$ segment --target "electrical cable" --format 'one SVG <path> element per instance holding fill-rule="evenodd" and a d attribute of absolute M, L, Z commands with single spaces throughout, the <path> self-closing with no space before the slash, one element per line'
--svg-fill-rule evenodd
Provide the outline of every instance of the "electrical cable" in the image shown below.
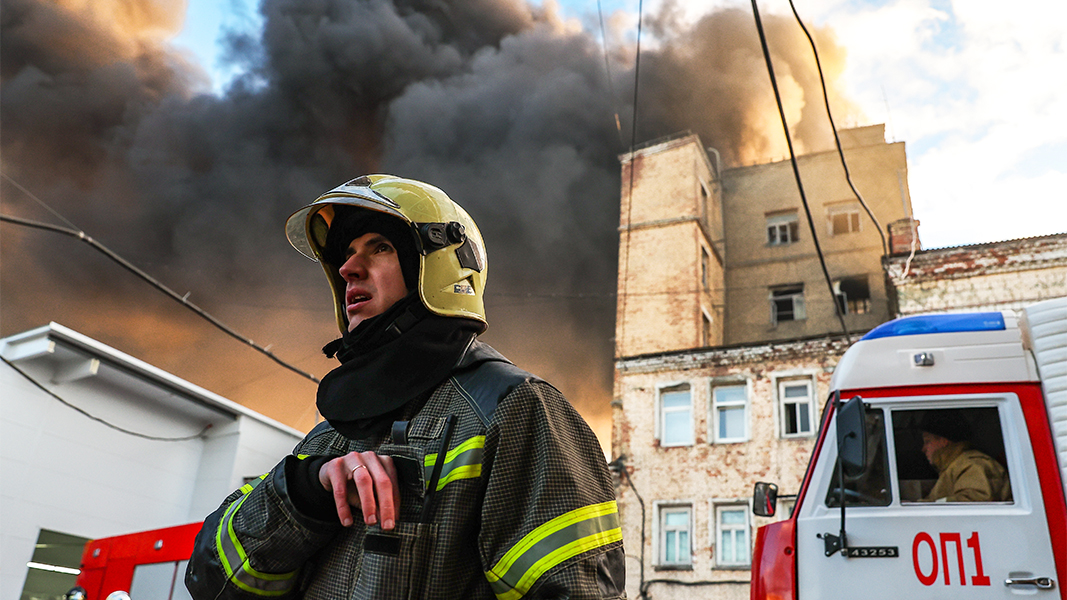
<path fill-rule="evenodd" d="M 797 12 L 793 0 L 788 1 L 797 22 L 808 39 L 813 52 L 818 73 L 827 114 L 834 137 L 837 150 L 848 184 L 862 206 L 876 227 L 880 237 L 883 249 L 883 256 L 888 256 L 888 246 L 885 235 L 879 222 L 862 196 L 853 183 L 846 161 L 838 133 L 829 104 L 826 84 L 817 49 L 813 38 Z"/>
<path fill-rule="evenodd" d="M 280 359 L 268 349 L 257 344 L 252 340 L 242 335 L 188 300 L 189 294 L 181 296 L 137 267 L 81 231 L 6 215 L 0 214 L 0 221 L 63 234 L 79 239 L 163 293 L 181 304 L 225 333 L 261 353 L 285 368 L 318 384 L 320 379 Z"/>
<path fill-rule="evenodd" d="M 847 341 L 851 344 L 851 335 L 845 322 L 828 270 L 823 252 L 819 243 L 814 222 L 802 183 L 798 164 L 774 71 L 771 57 L 765 34 L 760 17 L 756 0 L 751 0 L 756 25 L 761 45 L 777 105 L 789 151 L 793 171 L 810 230 L 821 267 L 831 298 L 835 307 L 835 312 Z"/>
<path fill-rule="evenodd" d="M 203 437 L 206 432 L 213 426 L 210 422 L 197 433 L 192 435 L 179 437 L 165 437 L 153 436 L 126 429 L 94 415 L 81 408 L 74 405 L 46 387 L 6 358 L 0 356 L 0 360 L 14 370 L 29 382 L 55 399 L 65 406 L 72 409 L 90 419 L 125 434 L 154 441 L 171 442 L 181 442 Z"/>
<path fill-rule="evenodd" d="M 641 510 L 641 529 L 639 585 L 639 590 L 640 598 L 646 598 L 646 585 L 644 568 L 645 560 L 646 524 L 645 525 L 646 518 L 645 503 L 635 487 L 625 464 L 625 455 L 621 455 L 608 465 L 610 469 L 626 477 L 628 485 L 633 492 L 639 503 Z"/>
<path fill-rule="evenodd" d="M 621 271 L 628 274 L 629 260 L 632 232 L 631 228 L 635 165 L 636 129 L 638 114 L 638 100 L 640 61 L 643 15 L 643 0 L 639 0 L 638 11 L 638 22 L 635 60 L 632 122 L 631 127 L 630 158 L 630 169 L 627 196 L 626 242 L 624 249 L 624 266 Z M 625 342 L 627 277 L 622 277 L 622 302 L 619 313 L 619 333 L 616 346 Z"/>
<path fill-rule="evenodd" d="M 609 89 L 609 97 L 613 108 L 615 103 L 615 96 L 611 74 L 608 51 L 607 49 L 606 30 L 604 24 L 601 0 L 597 0 L 598 13 L 601 32 L 602 46 L 604 57 L 606 78 Z M 614 110 L 614 118 L 621 145 L 623 142 L 621 128 L 621 124 L 618 111 Z"/>

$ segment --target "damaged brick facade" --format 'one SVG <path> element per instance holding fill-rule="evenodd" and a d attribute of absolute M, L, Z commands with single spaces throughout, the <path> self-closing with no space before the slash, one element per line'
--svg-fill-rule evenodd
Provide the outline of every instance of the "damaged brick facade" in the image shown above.
<path fill-rule="evenodd" d="M 851 202 L 836 153 L 822 153 L 800 157 L 799 163 L 837 299 L 832 300 L 820 270 L 788 162 L 724 170 L 711 160 L 696 136 L 683 133 L 623 155 L 612 445 L 622 526 L 627 552 L 627 590 L 630 597 L 743 599 L 749 596 L 750 554 L 757 528 L 768 521 L 751 514 L 752 484 L 766 480 L 779 485 L 779 519 L 787 516 L 814 447 L 832 372 L 848 346 L 833 310 L 834 300 L 844 306 L 852 340 L 890 318 L 924 312 L 1016 309 L 1038 300 L 1067 295 L 1067 234 L 923 251 L 911 210 L 903 143 L 885 144 L 881 125 L 841 132 L 852 177 L 886 232 L 890 256 L 884 258 L 877 228 Z"/>
<path fill-rule="evenodd" d="M 754 530 L 765 521 L 751 515 L 750 500 L 755 481 L 776 481 L 784 498 L 797 493 L 814 442 L 832 371 L 846 348 L 788 162 L 723 170 L 693 134 L 680 134 L 623 155 L 612 454 L 617 469 L 626 468 L 617 490 L 627 551 L 627 593 L 636 599 L 644 589 L 655 598 L 747 598 Z M 840 289 L 840 299 L 849 309 L 845 319 L 852 332 L 864 332 L 889 318 L 889 305 L 881 263 L 882 245 L 877 227 L 867 222 L 841 174 L 836 152 L 799 157 L 815 223 L 831 272 L 853 283 Z M 857 183 L 883 224 L 910 216 L 903 143 L 885 144 L 881 125 L 844 131 L 845 148 Z"/>
<path fill-rule="evenodd" d="M 920 313 L 966 310 L 979 311 L 1018 310 L 1024 306 L 1044 299 L 1067 296 L 1067 233 L 1045 236 L 922 251 L 891 256 L 886 261 L 886 270 L 891 286 L 896 315 L 903 316 Z"/>

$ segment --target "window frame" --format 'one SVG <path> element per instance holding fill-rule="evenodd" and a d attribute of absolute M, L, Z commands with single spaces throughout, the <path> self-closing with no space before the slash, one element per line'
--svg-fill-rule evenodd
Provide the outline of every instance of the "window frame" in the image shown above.
<path fill-rule="evenodd" d="M 787 246 L 799 242 L 799 217 L 797 211 L 791 211 L 765 215 L 766 246 Z M 782 234 L 783 231 L 787 234 L 788 240 L 782 241 Z M 772 228 L 775 232 L 775 240 L 771 239 L 771 233 Z"/>
<path fill-rule="evenodd" d="M 792 285 L 780 286 L 776 286 L 769 288 L 769 306 L 771 314 L 771 320 L 772 326 L 777 326 L 782 322 L 790 322 L 806 320 L 806 305 L 804 297 L 804 285 L 801 283 Z M 793 318 L 789 319 L 781 320 L 779 318 L 776 301 L 788 299 L 792 299 L 792 312 Z M 776 293 L 791 292 L 777 297 Z"/>
<path fill-rule="evenodd" d="M 751 438 L 750 424 L 752 388 L 749 378 L 714 378 L 709 381 L 708 399 L 709 413 L 708 421 L 709 425 L 708 438 L 712 444 L 724 444 L 748 442 Z M 743 410 L 743 433 L 741 438 L 722 438 L 718 436 L 720 417 L 718 408 L 722 405 L 716 400 L 715 391 L 722 388 L 732 388 L 735 387 L 743 387 L 745 392 L 745 399 L 740 403 L 735 402 L 723 404 L 732 407 L 741 406 Z"/>
<path fill-rule="evenodd" d="M 656 392 L 655 423 L 655 439 L 659 441 L 660 447 L 680 447 L 693 446 L 695 442 L 695 424 L 693 384 L 688 381 L 675 381 L 657 385 Z M 666 411 L 663 401 L 664 394 L 676 391 L 684 386 L 688 389 L 689 403 L 687 409 L 689 413 L 689 430 L 688 442 L 667 443 L 665 439 Z M 676 412 L 683 409 L 677 408 L 669 412 Z"/>
<path fill-rule="evenodd" d="M 751 499 L 725 498 L 715 498 L 710 501 L 712 518 L 710 522 L 711 534 L 715 550 L 714 551 L 713 569 L 751 569 L 753 546 L 753 522 L 751 514 Z M 723 561 L 722 546 L 722 534 L 724 530 L 742 531 L 745 545 L 744 560 L 740 561 Z M 732 527 L 725 529 L 720 515 L 727 510 L 740 512 L 744 519 L 744 524 L 739 527 Z"/>
<path fill-rule="evenodd" d="M 694 505 L 691 501 L 677 500 L 654 502 L 655 518 L 653 522 L 654 526 L 654 559 L 653 566 L 665 569 L 692 569 L 694 554 L 694 527 L 695 517 Z M 668 529 L 665 523 L 666 514 L 684 512 L 689 516 L 685 531 L 688 543 L 687 560 L 670 562 L 666 561 L 666 539 L 668 531 L 680 531 L 680 529 Z"/>
<path fill-rule="evenodd" d="M 782 439 L 810 438 L 816 435 L 817 431 L 814 408 L 816 395 L 818 391 L 814 373 L 808 372 L 787 373 L 775 374 L 774 379 L 774 387 L 779 420 L 779 434 Z M 791 433 L 786 432 L 787 416 L 787 404 L 798 404 L 794 401 L 787 402 L 784 387 L 791 384 L 795 385 L 798 381 L 806 383 L 808 388 L 807 405 L 808 425 L 810 430 Z M 800 422 L 798 411 L 798 430 Z"/>
<path fill-rule="evenodd" d="M 869 278 L 865 273 L 861 275 L 842 277 L 833 281 L 833 285 L 835 300 L 844 315 L 857 314 L 867 314 L 871 312 L 871 295 Z M 847 292 L 841 290 L 841 286 L 843 282 L 853 282 L 858 283 L 861 282 L 866 288 L 867 293 L 866 297 L 849 298 Z M 863 310 L 852 310 L 852 303 L 857 303 L 863 301 Z"/>
<path fill-rule="evenodd" d="M 832 237 L 842 236 L 862 232 L 863 228 L 860 206 L 855 201 L 826 206 L 827 229 L 828 235 Z M 834 222 L 834 218 L 842 214 L 849 215 L 847 219 L 848 225 L 847 231 L 835 232 Z"/>

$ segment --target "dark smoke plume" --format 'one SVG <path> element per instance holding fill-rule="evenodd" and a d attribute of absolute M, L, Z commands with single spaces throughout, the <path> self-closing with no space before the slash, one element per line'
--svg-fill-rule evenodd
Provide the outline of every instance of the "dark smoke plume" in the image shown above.
<path fill-rule="evenodd" d="M 615 97 L 610 95 L 599 38 L 551 12 L 512 0 L 262 0 L 262 34 L 230 36 L 229 58 L 247 69 L 221 96 L 207 93 L 207 76 L 166 43 L 180 27 L 183 6 L 144 0 L 0 0 L 0 108 L 3 172 L 101 241 L 238 329 L 304 369 L 322 375 L 332 366 L 317 350 L 336 333 L 322 272 L 288 248 L 280 229 L 288 213 L 357 173 L 384 172 L 426 180 L 443 188 L 476 218 L 486 237 L 490 259 L 487 339 L 518 363 L 561 386 L 606 441 L 609 413 L 620 183 L 618 158 L 631 134 L 634 47 L 614 42 L 610 48 Z M 313 386 L 240 346 L 73 241 L 4 224 L 0 230 L 3 335 L 55 320 L 297 427 L 311 426 Z M 691 128 L 733 164 L 784 155 L 784 143 L 750 15 L 740 11 L 717 12 L 690 26 L 679 26 L 668 9 L 652 19 L 653 49 L 642 51 L 637 142 Z M 792 21 L 768 16 L 765 21 L 798 143 L 807 150 L 827 148 L 830 139 L 810 51 Z M 2 213 L 53 222 L 55 218 L 4 179 Z M 816 31 L 829 74 L 839 74 L 843 58 L 828 32 Z M 835 92 L 837 110 L 852 110 Z"/>

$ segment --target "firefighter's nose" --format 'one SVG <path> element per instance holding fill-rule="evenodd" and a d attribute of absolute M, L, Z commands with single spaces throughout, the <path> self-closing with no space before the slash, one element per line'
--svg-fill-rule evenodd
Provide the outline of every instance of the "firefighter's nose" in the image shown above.
<path fill-rule="evenodd" d="M 357 255 L 352 255 L 343 263 L 338 272 L 344 280 L 358 280 L 366 277 L 366 266 L 362 258 Z"/>

